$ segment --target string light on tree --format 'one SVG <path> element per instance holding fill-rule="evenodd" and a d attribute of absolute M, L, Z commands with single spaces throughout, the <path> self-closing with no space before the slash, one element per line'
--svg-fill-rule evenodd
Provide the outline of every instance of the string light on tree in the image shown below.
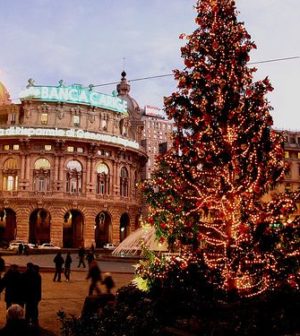
<path fill-rule="evenodd" d="M 249 54 L 256 46 L 242 23 L 238 21 L 234 0 L 199 0 L 196 5 L 197 15 L 196 19 L 197 29 L 190 35 L 183 34 L 179 37 L 188 41 L 181 51 L 185 69 L 174 71 L 174 76 L 178 83 L 177 90 L 165 99 L 165 110 L 169 118 L 174 120 L 176 126 L 173 137 L 173 147 L 166 153 L 157 158 L 158 167 L 151 181 L 145 182 L 144 191 L 151 208 L 148 221 L 156 227 L 158 238 L 167 240 L 171 248 L 187 252 L 180 256 L 181 263 L 203 262 L 212 270 L 217 270 L 221 275 L 217 286 L 227 291 L 235 290 L 242 296 L 252 297 L 289 281 L 294 276 L 295 282 L 299 281 L 299 253 L 294 252 L 299 250 L 299 219 L 290 216 L 296 209 L 297 194 L 276 194 L 271 201 L 262 202 L 262 196 L 274 188 L 283 176 L 286 169 L 283 156 L 283 136 L 272 129 L 271 107 L 266 97 L 273 89 L 268 78 L 254 82 L 252 77 L 257 69 L 248 67 Z M 174 261 L 161 260 L 160 265 L 156 258 L 156 266 L 150 265 L 151 272 L 145 272 L 154 276 L 171 266 Z M 203 258 L 197 259 L 198 254 L 203 254 Z M 143 276 L 143 267 L 138 273 Z M 274 223 L 280 223 L 280 227 L 275 227 Z"/>

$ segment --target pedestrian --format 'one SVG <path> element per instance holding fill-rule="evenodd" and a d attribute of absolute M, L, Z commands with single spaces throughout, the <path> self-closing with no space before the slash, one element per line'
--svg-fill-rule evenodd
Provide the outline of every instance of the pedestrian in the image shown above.
<path fill-rule="evenodd" d="M 93 295 L 94 290 L 99 296 L 101 293 L 101 291 L 99 287 L 98 286 L 98 282 L 101 282 L 102 280 L 101 271 L 96 261 L 97 260 L 93 260 L 90 265 L 88 274 L 86 279 L 91 279 L 91 283 L 89 287 L 89 296 Z"/>
<path fill-rule="evenodd" d="M 53 261 L 55 264 L 55 272 L 53 280 L 55 283 L 56 279 L 58 282 L 61 282 L 61 274 L 63 270 L 64 259 L 63 258 L 60 251 L 56 254 L 56 255 Z"/>
<path fill-rule="evenodd" d="M 95 255 L 95 246 L 92 242 L 91 247 L 90 249 L 92 254 Z"/>
<path fill-rule="evenodd" d="M 86 267 L 84 259 L 85 255 L 85 251 L 84 247 L 80 247 L 78 251 L 78 256 L 79 260 L 78 267 L 79 269 L 82 264 L 84 269 Z"/>
<path fill-rule="evenodd" d="M 64 273 L 66 280 L 66 281 L 70 281 L 71 266 L 72 260 L 70 252 L 67 252 L 66 258 L 65 261 Z"/>
<path fill-rule="evenodd" d="M 27 323 L 37 328 L 39 324 L 38 319 L 38 305 L 41 300 L 41 296 L 42 288 L 41 286 L 42 282 L 41 276 L 39 273 L 39 266 L 29 262 L 26 270 L 23 274 L 23 280 L 25 293 L 24 298 L 26 310 L 25 311 L 25 319 Z"/>
<path fill-rule="evenodd" d="M 114 286 L 115 288 L 115 284 L 111 275 L 108 271 L 107 273 L 104 274 L 103 284 L 105 285 L 107 294 L 111 294 L 111 291 Z"/>
<path fill-rule="evenodd" d="M 23 307 L 17 304 L 13 304 L 7 309 L 6 318 L 6 323 L 4 327 L 0 329 L 0 335 L 3 336 L 13 336 L 28 335 L 32 335 L 32 334 L 24 318 L 24 311 Z"/>
<path fill-rule="evenodd" d="M 24 254 L 23 253 L 23 248 L 24 250 L 23 244 L 20 243 L 18 246 L 18 252 L 16 252 L 20 255 Z"/>
<path fill-rule="evenodd" d="M 91 250 L 90 253 L 89 251 L 86 257 L 86 259 L 88 263 L 89 266 L 91 263 L 95 258 L 94 254 L 93 254 Z"/>
<path fill-rule="evenodd" d="M 23 248 L 23 253 L 27 256 L 28 256 L 30 251 L 29 252 L 30 248 L 28 244 L 25 244 Z"/>
<path fill-rule="evenodd" d="M 0 280 L 2 277 L 2 273 L 5 272 L 5 261 L 1 255 L 0 256 Z"/>
<path fill-rule="evenodd" d="M 21 273 L 19 271 L 18 265 L 14 264 L 12 264 L 3 277 L 0 281 L 0 292 L 2 292 L 5 288 L 5 296 L 6 308 L 8 309 L 13 303 L 17 303 L 23 307 L 24 305 L 24 290 L 25 290 L 23 282 Z"/>

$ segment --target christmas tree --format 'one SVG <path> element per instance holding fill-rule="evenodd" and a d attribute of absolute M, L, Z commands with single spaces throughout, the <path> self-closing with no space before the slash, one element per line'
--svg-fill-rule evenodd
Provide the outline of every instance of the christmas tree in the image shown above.
<path fill-rule="evenodd" d="M 217 287 L 226 290 L 236 290 L 240 296 L 249 297 L 277 287 L 283 283 L 298 286 L 299 266 L 299 220 L 292 215 L 296 209 L 297 194 L 277 194 L 262 201 L 262 197 L 271 191 L 284 175 L 286 169 L 283 157 L 283 136 L 272 129 L 271 107 L 265 95 L 273 89 L 268 79 L 253 82 L 253 73 L 257 70 L 247 66 L 251 50 L 256 48 L 242 22 L 238 21 L 234 0 L 199 0 L 196 5 L 197 15 L 196 19 L 197 29 L 190 35 L 181 34 L 181 38 L 187 39 L 187 43 L 181 50 L 185 70 L 175 70 L 174 75 L 178 83 L 178 90 L 165 100 L 165 110 L 169 118 L 174 120 L 175 126 L 172 149 L 157 158 L 157 168 L 152 180 L 146 182 L 144 186 L 145 194 L 150 205 L 147 222 L 155 225 L 158 238 L 168 242 L 171 250 L 181 252 L 181 259 L 152 258 L 151 265 L 139 267 L 138 272 L 144 280 L 159 276 L 162 280 L 167 271 L 177 263 L 182 270 L 191 263 L 203 262 L 209 269 L 218 271 Z"/>

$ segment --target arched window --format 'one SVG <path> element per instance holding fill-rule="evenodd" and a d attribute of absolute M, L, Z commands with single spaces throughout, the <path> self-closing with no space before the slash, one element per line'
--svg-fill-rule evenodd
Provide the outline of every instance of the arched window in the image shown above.
<path fill-rule="evenodd" d="M 66 192 L 73 194 L 76 194 L 81 193 L 82 189 L 82 168 L 81 163 L 75 160 L 73 160 L 68 162 L 67 166 L 66 183 Z"/>
<path fill-rule="evenodd" d="M 96 168 L 97 174 L 97 180 L 96 193 L 100 195 L 107 195 L 110 193 L 109 184 L 110 180 L 109 175 L 109 169 L 107 165 L 103 163 L 99 163 Z"/>
<path fill-rule="evenodd" d="M 3 190 L 8 191 L 16 191 L 18 187 L 18 164 L 16 159 L 10 158 L 9 159 L 5 161 L 3 168 Z"/>
<path fill-rule="evenodd" d="M 121 170 L 120 175 L 120 196 L 127 197 L 128 197 L 128 172 L 126 168 L 124 166 Z"/>
<path fill-rule="evenodd" d="M 36 160 L 34 165 L 33 180 L 34 186 L 34 190 L 37 192 L 44 192 L 49 191 L 50 187 L 50 171 L 51 167 L 50 163 L 47 159 L 43 158 L 39 158 L 41 159 Z"/>

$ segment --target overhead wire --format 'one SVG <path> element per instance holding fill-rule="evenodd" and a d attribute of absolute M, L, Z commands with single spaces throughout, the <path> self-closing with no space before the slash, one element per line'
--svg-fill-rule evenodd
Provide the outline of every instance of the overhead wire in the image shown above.
<path fill-rule="evenodd" d="M 300 57 L 300 56 L 294 56 L 290 57 L 280 58 L 275 59 L 271 59 L 262 61 L 250 62 L 247 64 L 251 65 L 267 63 L 283 61 L 295 59 L 299 59 Z M 135 82 L 144 80 L 160 78 L 165 77 L 173 76 L 173 73 L 169 73 L 171 74 L 165 74 L 150 76 L 132 79 L 130 80 L 127 81 L 129 82 Z M 92 86 L 95 87 L 100 87 L 105 86 L 114 85 L 119 83 L 119 81 L 115 81 L 117 82 L 112 82 L 94 85 Z"/>

